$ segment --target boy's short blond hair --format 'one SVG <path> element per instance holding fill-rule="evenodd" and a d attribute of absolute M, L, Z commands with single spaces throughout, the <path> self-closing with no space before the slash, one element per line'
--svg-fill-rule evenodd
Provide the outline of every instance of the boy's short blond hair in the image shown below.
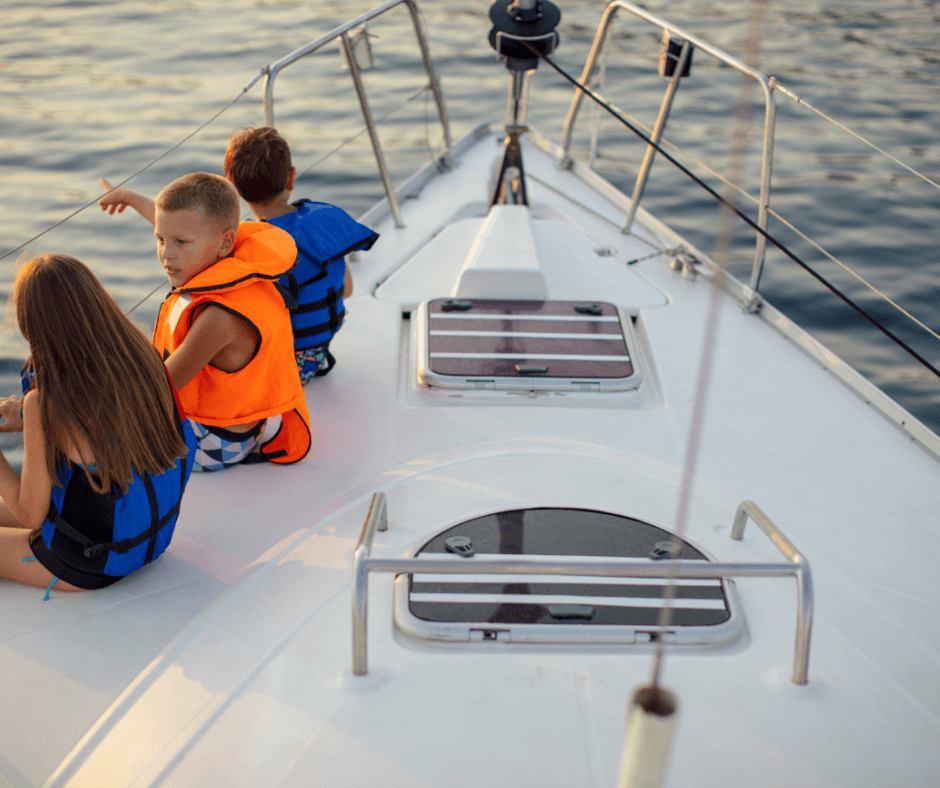
<path fill-rule="evenodd" d="M 231 183 L 221 176 L 203 172 L 197 172 L 180 177 L 168 185 L 160 192 L 155 201 L 155 207 L 162 211 L 169 212 L 194 208 L 200 209 L 204 217 L 220 222 L 224 230 L 237 229 L 240 215 L 239 195 Z"/>

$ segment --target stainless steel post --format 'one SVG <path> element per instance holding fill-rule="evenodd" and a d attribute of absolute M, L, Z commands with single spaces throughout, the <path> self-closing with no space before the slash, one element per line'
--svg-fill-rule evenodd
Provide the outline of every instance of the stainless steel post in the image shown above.
<path fill-rule="evenodd" d="M 447 115 L 440 83 L 434 70 L 426 39 L 422 31 L 417 5 L 411 0 L 404 0 L 412 18 L 413 24 L 428 80 L 429 86 L 434 96 L 445 145 L 445 152 L 443 156 L 447 162 L 448 166 L 452 166 L 453 160 L 451 150 L 451 142 Z"/>
<path fill-rule="evenodd" d="M 620 6 L 616 3 L 611 3 L 604 12 L 591 49 L 580 78 L 580 84 L 588 85 L 597 62 L 602 53 L 615 17 Z M 568 153 L 571 144 L 576 120 L 584 94 L 581 90 L 576 89 L 563 128 L 561 147 L 563 152 L 559 162 L 560 166 L 566 167 L 572 162 Z"/>
<path fill-rule="evenodd" d="M 658 145 L 667 121 L 673 100 L 692 50 L 690 42 L 686 40 L 683 44 L 673 75 L 667 88 L 659 114 L 650 139 L 653 144 Z M 648 145 L 637 179 L 629 208 L 622 227 L 622 232 L 629 232 L 634 220 L 655 157 L 656 149 L 653 145 Z"/>
<path fill-rule="evenodd" d="M 347 33 L 343 32 L 341 36 L 341 43 L 361 106 L 364 119 L 372 145 L 391 213 L 398 228 L 404 227 L 399 208 L 394 192 L 384 155 L 371 112 L 367 100 L 356 60 Z"/>
<path fill-rule="evenodd" d="M 765 99 L 765 114 L 758 226 L 766 232 L 769 214 L 774 138 L 775 114 L 775 100 L 771 79 L 721 50 L 673 25 L 626 0 L 611 0 L 604 13 L 580 79 L 580 84 L 588 84 L 610 34 L 610 29 L 618 10 L 623 10 L 662 29 L 692 44 L 697 50 L 707 53 L 721 62 L 754 79 L 761 85 Z M 573 162 L 568 152 L 572 141 L 577 116 L 583 97 L 582 91 L 576 88 L 563 129 L 559 166 L 570 168 Z M 756 311 L 761 304 L 757 291 L 765 258 L 766 240 L 763 235 L 758 234 L 750 285 L 753 294 L 749 302 L 743 306 L 749 311 Z"/>
<path fill-rule="evenodd" d="M 763 140 L 763 150 L 759 204 L 758 225 L 761 229 L 766 231 L 768 223 L 774 141 L 775 117 L 775 97 L 772 87 L 772 82 L 765 79 L 760 82 L 765 92 L 765 116 Z M 755 294 L 755 301 L 765 259 L 766 239 L 764 235 L 758 233 L 756 241 L 755 258 L 749 285 Z"/>

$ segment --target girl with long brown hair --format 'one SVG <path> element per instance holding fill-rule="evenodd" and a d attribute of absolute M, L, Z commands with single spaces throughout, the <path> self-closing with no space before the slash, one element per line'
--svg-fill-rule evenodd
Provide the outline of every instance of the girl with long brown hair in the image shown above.
<path fill-rule="evenodd" d="M 18 475 L 0 451 L 0 577 L 36 586 L 75 591 L 107 586 L 160 555 L 169 543 L 192 465 L 195 440 L 187 421 L 182 418 L 162 360 L 143 334 L 127 318 L 86 265 L 72 257 L 49 254 L 28 260 L 19 271 L 11 296 L 19 328 L 29 344 L 34 387 L 19 402 L 12 398 L 1 403 L 2 431 L 23 430 L 24 444 L 23 472 Z"/>

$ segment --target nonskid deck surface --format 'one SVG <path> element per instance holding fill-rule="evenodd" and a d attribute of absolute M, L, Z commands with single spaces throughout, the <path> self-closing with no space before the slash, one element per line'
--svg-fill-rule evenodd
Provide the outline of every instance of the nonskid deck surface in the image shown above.
<path fill-rule="evenodd" d="M 313 458 L 291 468 L 247 467 L 193 478 L 173 543 L 158 563 L 101 592 L 41 600 L 41 591 L 8 585 L 0 625 L 0 667 L 6 677 L 1 703 L 7 744 L 0 774 L 11 785 L 39 784 L 65 759 L 60 785 L 281 785 L 448 784 L 614 785 L 622 740 L 624 702 L 649 673 L 649 648 L 422 643 L 393 628 L 391 576 L 370 579 L 369 675 L 350 675 L 349 563 L 373 492 L 387 494 L 391 528 L 376 538 L 374 555 L 400 556 L 448 526 L 494 512 L 534 507 L 591 508 L 673 529 L 711 287 L 707 274 L 682 278 L 654 248 L 673 249 L 677 242 L 651 220 L 633 237 L 618 232 L 623 209 L 526 142 L 531 235 L 549 299 L 612 303 L 632 318 L 643 382 L 635 391 L 435 392 L 419 384 L 417 310 L 424 302 L 455 297 L 460 271 L 487 216 L 489 178 L 499 161 L 498 135 L 489 135 L 464 151 L 453 171 L 432 179 L 417 198 L 402 202 L 404 230 L 375 212 L 379 243 L 352 265 L 356 286 L 346 324 L 331 347 L 339 362 L 331 374 L 306 388 L 316 441 Z M 754 499 L 809 559 L 817 587 L 809 686 L 790 684 L 796 602 L 791 580 L 738 579 L 746 632 L 728 646 L 669 652 L 665 678 L 684 704 L 670 778 L 676 785 L 925 784 L 938 773 L 940 599 L 927 549 L 940 503 L 937 462 L 765 320 L 743 313 L 726 293 L 719 303 L 717 338 L 686 539 L 715 560 L 768 562 L 780 555 L 755 527 L 739 543 L 728 538 L 736 505 Z"/>

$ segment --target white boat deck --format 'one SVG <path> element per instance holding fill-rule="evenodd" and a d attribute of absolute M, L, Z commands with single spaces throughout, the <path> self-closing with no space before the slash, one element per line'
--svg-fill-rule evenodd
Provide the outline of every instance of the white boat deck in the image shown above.
<path fill-rule="evenodd" d="M 307 386 L 316 446 L 310 459 L 290 468 L 251 466 L 192 477 L 172 545 L 157 563 L 95 594 L 64 595 L 6 584 L 0 626 L 3 738 L 0 785 L 40 785 L 64 762 L 53 784 L 73 786 L 597 786 L 614 786 L 622 746 L 626 700 L 650 676 L 650 646 L 592 647 L 422 643 L 393 627 L 391 575 L 370 579 L 368 676 L 351 675 L 350 569 L 352 556 L 373 492 L 387 494 L 390 528 L 376 537 L 373 555 L 400 556 L 446 526 L 497 510 L 550 506 L 595 509 L 634 517 L 670 530 L 674 527 L 710 293 L 710 274 L 680 277 L 664 255 L 624 265 L 677 242 L 641 211 L 642 240 L 618 232 L 625 197 L 604 197 L 533 144 L 524 144 L 533 239 L 550 298 L 609 301 L 634 317 L 644 381 L 637 392 L 548 394 L 536 398 L 500 392 L 431 393 L 417 384 L 413 312 L 422 301 L 451 295 L 486 208 L 500 149 L 493 134 L 460 153 L 455 170 L 431 179 L 417 198 L 402 201 L 403 229 L 395 229 L 381 206 L 364 220 L 382 234 L 374 249 L 352 264 L 356 287 L 346 323 L 331 347 L 339 362 L 330 375 Z M 777 548 L 752 524 L 740 543 L 729 538 L 736 506 L 747 498 L 757 503 L 809 560 L 815 584 L 815 617 L 807 686 L 791 684 L 797 603 L 792 579 L 738 579 L 747 631 L 728 646 L 668 651 L 663 682 L 680 697 L 681 717 L 667 784 L 706 786 L 925 786 L 940 783 L 940 594 L 932 549 L 940 501 L 938 459 L 821 364 L 822 349 L 768 308 L 762 317 L 743 313 L 729 291 L 721 291 L 713 366 L 685 537 L 719 562 L 779 562 Z M 548 180 L 588 211 L 540 185 Z"/>

